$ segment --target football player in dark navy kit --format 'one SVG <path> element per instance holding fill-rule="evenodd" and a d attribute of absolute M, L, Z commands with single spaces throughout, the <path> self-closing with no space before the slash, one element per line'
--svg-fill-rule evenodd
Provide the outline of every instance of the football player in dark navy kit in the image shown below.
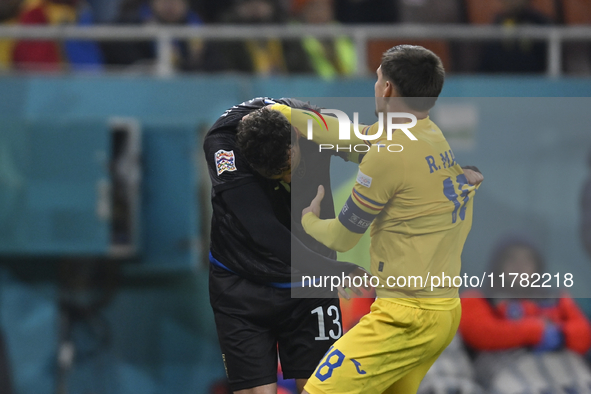
<path fill-rule="evenodd" d="M 316 194 L 318 185 L 330 185 L 329 163 L 332 153 L 319 155 L 317 145 L 304 139 L 298 141 L 297 133 L 283 115 L 263 107 L 276 102 L 296 108 L 309 108 L 309 104 L 297 100 L 257 98 L 229 108 L 215 123 L 205 137 L 204 148 L 212 185 L 212 200 L 213 210 L 210 251 L 210 299 L 230 386 L 234 392 L 276 394 L 277 352 L 281 361 L 284 378 L 295 379 L 300 392 L 322 357 L 342 332 L 339 303 L 335 290 L 331 297 L 315 298 L 292 298 L 292 287 L 302 286 L 291 278 L 303 275 L 365 275 L 365 271 L 353 264 L 335 260 L 337 254 L 305 234 L 300 224 L 301 211 Z M 327 218 L 335 217 L 330 188 L 326 186 L 327 196 L 323 201 L 322 212 Z M 295 205 L 292 216 L 291 181 L 298 183 L 299 194 L 310 197 L 298 198 L 303 207 Z M 297 255 L 297 268 L 291 262 Z M 257 144 L 262 139 L 272 143 Z"/>

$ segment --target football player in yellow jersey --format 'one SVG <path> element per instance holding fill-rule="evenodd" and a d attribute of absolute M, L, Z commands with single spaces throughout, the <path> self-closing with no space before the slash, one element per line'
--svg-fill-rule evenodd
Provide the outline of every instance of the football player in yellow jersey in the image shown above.
<path fill-rule="evenodd" d="M 319 220 L 319 203 L 324 195 L 321 189 L 311 205 L 303 211 L 302 223 L 307 233 L 331 248 L 342 251 L 352 248 L 371 224 L 371 272 L 381 280 L 376 290 L 378 297 L 368 314 L 329 350 L 306 385 L 304 392 L 313 394 L 326 393 L 385 393 L 414 394 L 427 371 L 451 341 L 457 330 L 461 313 L 458 290 L 449 280 L 431 289 L 430 276 L 455 276 L 460 274 L 462 249 L 472 223 L 472 207 L 476 186 L 469 183 L 441 131 L 428 117 L 441 91 L 444 80 L 444 70 L 440 60 L 433 52 L 418 46 L 400 45 L 386 52 L 378 69 L 375 90 L 377 113 L 407 113 L 416 117 L 416 125 L 410 124 L 406 132 L 395 130 L 389 141 L 386 135 L 375 140 L 360 163 L 357 181 L 347 202 L 336 219 Z M 336 120 L 327 118 L 328 128 L 314 127 L 314 140 L 318 143 L 338 144 Z M 300 112 L 281 106 L 273 106 L 287 116 L 298 130 L 306 130 L 307 120 Z M 373 135 L 378 129 L 378 124 L 363 128 L 364 135 Z M 364 142 L 353 132 L 352 143 Z M 483 180 L 474 173 L 472 184 Z M 397 119 L 399 124 L 408 123 L 408 119 Z"/>

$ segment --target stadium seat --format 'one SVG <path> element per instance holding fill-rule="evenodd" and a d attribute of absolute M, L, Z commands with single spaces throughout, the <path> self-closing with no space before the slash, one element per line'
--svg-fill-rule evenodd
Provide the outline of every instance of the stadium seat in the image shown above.
<path fill-rule="evenodd" d="M 382 54 L 387 50 L 394 46 L 403 44 L 416 45 L 420 45 L 432 51 L 440 57 L 447 72 L 450 71 L 452 67 L 451 57 L 448 42 L 437 40 L 370 40 L 367 45 L 369 71 L 373 72 L 380 66 L 381 62 Z"/>
<path fill-rule="evenodd" d="M 564 42 L 563 47 L 563 71 L 572 75 L 588 75 L 591 71 L 591 59 L 589 42 Z M 562 0 L 562 13 L 565 25 L 574 25 L 591 24 L 591 0 Z"/>
<path fill-rule="evenodd" d="M 486 1 L 478 0 L 465 0 L 466 11 L 468 22 L 472 24 L 489 24 L 493 23 L 494 19 L 497 14 L 501 12 L 502 6 L 499 0 L 490 0 Z"/>
<path fill-rule="evenodd" d="M 568 25 L 585 24 L 591 24 L 591 0 L 562 0 L 562 8 L 563 13 L 564 23 Z"/>
<path fill-rule="evenodd" d="M 532 7 L 551 18 L 553 22 L 554 21 L 558 21 L 558 14 L 555 0 L 531 0 Z"/>

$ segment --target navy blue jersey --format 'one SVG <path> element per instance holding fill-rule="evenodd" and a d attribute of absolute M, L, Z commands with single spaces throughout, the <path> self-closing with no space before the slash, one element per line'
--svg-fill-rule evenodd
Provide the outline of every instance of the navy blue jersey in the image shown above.
<path fill-rule="evenodd" d="M 275 102 L 298 108 L 305 108 L 309 105 L 298 100 L 282 99 L 257 98 L 232 107 L 223 113 L 207 133 L 204 142 L 204 149 L 212 186 L 212 203 L 213 209 L 210 250 L 213 256 L 238 275 L 261 282 L 287 282 L 291 280 L 291 261 L 283 261 L 264 247 L 254 242 L 245 227 L 240 223 L 221 197 L 224 191 L 249 183 L 257 183 L 271 203 L 274 215 L 279 221 L 310 249 L 326 257 L 335 258 L 335 253 L 306 234 L 301 225 L 301 210 L 308 205 L 316 193 L 318 185 L 325 185 L 326 194 L 322 206 L 322 218 L 334 218 L 334 207 L 330 187 L 330 165 L 331 153 L 318 153 L 318 145 L 304 139 L 300 139 L 302 158 L 299 166 L 292 174 L 292 185 L 287 185 L 278 180 L 271 180 L 263 177 L 251 168 L 236 145 L 237 128 L 240 121 L 247 114 Z M 277 240 L 288 247 L 291 240 Z"/>

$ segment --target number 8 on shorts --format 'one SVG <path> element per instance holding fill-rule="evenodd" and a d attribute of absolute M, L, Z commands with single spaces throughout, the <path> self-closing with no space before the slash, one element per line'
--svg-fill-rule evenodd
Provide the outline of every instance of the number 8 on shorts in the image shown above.
<path fill-rule="evenodd" d="M 337 349 L 334 349 L 331 353 L 332 347 L 328 351 L 324 362 L 320 364 L 317 368 L 315 375 L 318 379 L 322 382 L 331 377 L 334 369 L 340 367 L 345 359 L 345 355 Z M 334 359 L 333 355 L 337 357 L 335 362 L 330 362 Z"/>

